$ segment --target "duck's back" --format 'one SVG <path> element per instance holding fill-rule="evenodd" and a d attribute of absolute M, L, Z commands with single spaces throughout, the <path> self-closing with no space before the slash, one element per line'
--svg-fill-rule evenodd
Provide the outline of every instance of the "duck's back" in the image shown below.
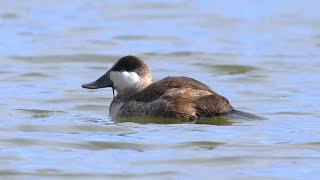
<path fill-rule="evenodd" d="M 212 116 L 220 114 L 224 114 L 232 111 L 233 109 L 227 99 L 216 93 L 206 85 L 194 79 L 185 77 L 167 77 L 152 84 L 143 90 L 127 99 L 127 101 L 122 108 L 120 115 L 148 115 L 153 116 L 176 117 L 192 120 L 202 116 Z"/>

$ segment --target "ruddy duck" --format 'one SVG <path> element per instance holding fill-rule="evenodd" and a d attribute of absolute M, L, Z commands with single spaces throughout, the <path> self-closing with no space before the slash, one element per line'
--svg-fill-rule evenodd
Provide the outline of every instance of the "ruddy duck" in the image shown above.
<path fill-rule="evenodd" d="M 260 119 L 260 117 L 252 114 L 236 110 L 232 107 L 227 99 L 215 92 L 208 86 L 194 79 L 186 77 L 168 77 L 153 83 L 151 73 L 149 67 L 141 60 L 134 56 L 124 56 L 116 64 L 101 77 L 94 82 L 82 85 L 83 88 L 92 89 L 111 87 L 116 90 L 117 94 L 111 103 L 109 111 L 111 116 L 145 116 L 168 117 L 174 117 L 183 119 L 189 121 L 195 121 L 201 117 L 210 117 L 218 115 L 233 113 L 249 118 Z"/>

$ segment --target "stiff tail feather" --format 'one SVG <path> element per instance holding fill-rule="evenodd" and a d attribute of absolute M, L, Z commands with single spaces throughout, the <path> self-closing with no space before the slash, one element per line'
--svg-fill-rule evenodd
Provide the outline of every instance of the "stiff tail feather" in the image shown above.
<path fill-rule="evenodd" d="M 242 117 L 247 119 L 258 120 L 266 120 L 267 118 L 255 115 L 247 112 L 237 110 L 233 110 L 232 109 L 231 114 L 234 114 Z"/>

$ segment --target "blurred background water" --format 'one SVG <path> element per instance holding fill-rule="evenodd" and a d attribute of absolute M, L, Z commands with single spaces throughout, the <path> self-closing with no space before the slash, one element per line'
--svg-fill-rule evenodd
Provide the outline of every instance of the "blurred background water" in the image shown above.
<path fill-rule="evenodd" d="M 21 1 L 1 0 L 0 5 L 0 134 L 0 177 L 21 178 L 137 178 L 152 179 L 157 178 L 172 179 L 204 178 L 253 179 L 285 178 L 290 179 L 315 178 L 320 176 L 320 105 L 320 72 L 320 14 L 318 1 L 265 0 L 257 1 L 244 0 L 234 1 L 165 1 L 99 1 L 37 0 Z M 154 81 L 169 76 L 185 75 L 200 80 L 228 98 L 237 109 L 252 112 L 269 118 L 262 121 L 242 121 L 234 120 L 230 123 L 214 123 L 210 125 L 190 124 L 144 124 L 132 122 L 116 123 L 107 115 L 113 92 L 109 89 L 93 91 L 81 89 L 82 83 L 94 80 L 106 71 L 120 57 L 129 54 L 135 55 L 146 61 L 152 69 Z"/>

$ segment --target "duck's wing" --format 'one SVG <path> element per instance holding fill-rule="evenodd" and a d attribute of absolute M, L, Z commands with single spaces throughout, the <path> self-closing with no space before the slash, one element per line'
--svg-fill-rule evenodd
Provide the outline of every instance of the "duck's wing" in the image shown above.
<path fill-rule="evenodd" d="M 194 102 L 196 104 L 195 108 L 198 116 L 211 117 L 216 115 L 225 114 L 229 113 L 233 111 L 233 108 L 229 102 L 226 98 L 220 95 L 216 94 L 211 94 L 213 95 L 209 95 L 201 97 Z"/>
<path fill-rule="evenodd" d="M 211 88 L 197 80 L 191 78 L 185 77 L 167 77 L 163 79 L 153 83 L 146 88 L 140 92 L 132 96 L 130 99 L 133 100 L 140 102 L 146 102 L 144 103 L 151 102 L 155 100 L 156 100 L 164 94 L 171 89 L 175 89 L 188 88 L 196 90 L 206 91 L 212 93 L 212 94 L 216 94 Z"/>
<path fill-rule="evenodd" d="M 138 112 L 141 114 L 140 111 L 148 115 L 159 116 L 182 117 L 188 119 L 196 119 L 201 116 L 212 116 L 229 112 L 233 109 L 232 108 L 227 99 L 214 92 L 213 90 L 206 85 L 198 81 L 191 78 L 183 77 L 167 77 L 152 84 L 142 91 L 132 96 L 129 100 L 129 102 L 125 108 L 127 113 Z"/>

